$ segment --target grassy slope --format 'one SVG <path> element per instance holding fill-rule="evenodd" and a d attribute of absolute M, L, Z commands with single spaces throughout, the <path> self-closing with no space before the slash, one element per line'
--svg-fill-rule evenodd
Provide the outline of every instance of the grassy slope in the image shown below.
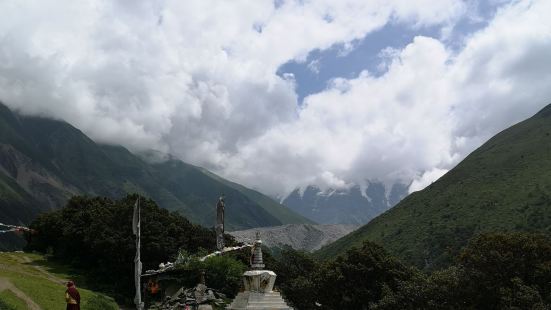
<path fill-rule="evenodd" d="M 44 309 L 61 309 L 65 307 L 64 294 L 66 288 L 63 283 L 65 279 L 69 279 L 70 275 L 63 273 L 53 273 L 42 256 L 36 254 L 5 252 L 0 253 L 0 278 L 7 280 L 31 299 L 37 304 Z M 99 310 L 119 309 L 116 304 L 111 298 L 104 295 L 79 287 L 82 309 Z M 23 310 L 27 309 L 26 304 L 18 297 L 7 291 L 0 292 L 0 302 L 10 305 L 12 309 Z"/>
<path fill-rule="evenodd" d="M 324 258 L 328 258 L 340 253 L 353 246 L 358 246 L 365 239 L 380 243 L 397 256 L 420 267 L 429 269 L 444 266 L 472 235 L 484 231 L 540 231 L 546 233 L 551 233 L 551 105 L 530 119 L 520 123 L 498 134 L 470 155 L 462 162 L 439 180 L 422 191 L 412 194 L 395 207 L 354 232 L 321 249 L 317 255 Z"/>

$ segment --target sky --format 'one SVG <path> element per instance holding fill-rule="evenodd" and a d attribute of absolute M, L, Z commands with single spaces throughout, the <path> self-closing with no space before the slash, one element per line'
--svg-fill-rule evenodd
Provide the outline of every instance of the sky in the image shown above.
<path fill-rule="evenodd" d="M 410 191 L 420 190 L 440 177 L 494 134 L 532 115 L 551 102 L 551 1 L 460 0 L 276 0 L 196 1 L 64 0 L 0 0 L 0 101 L 23 114 L 42 116 L 67 121 L 100 143 L 121 144 L 136 152 L 154 150 L 176 157 L 273 196 L 283 197 L 297 187 L 343 188 L 375 181 L 408 184 Z"/>

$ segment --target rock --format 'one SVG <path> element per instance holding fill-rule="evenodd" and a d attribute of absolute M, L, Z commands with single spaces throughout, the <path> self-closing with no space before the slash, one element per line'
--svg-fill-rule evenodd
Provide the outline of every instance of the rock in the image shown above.
<path fill-rule="evenodd" d="M 175 292 L 177 293 L 172 294 L 172 299 L 178 299 L 180 296 L 181 295 L 184 293 L 184 289 L 182 286 L 180 289 Z"/>
<path fill-rule="evenodd" d="M 218 292 L 214 289 L 210 288 L 203 284 L 199 284 L 193 288 L 187 288 L 182 287 L 175 293 L 171 296 L 167 296 L 163 302 L 149 308 L 151 310 L 177 310 L 189 308 L 194 310 L 196 306 L 202 305 L 206 307 L 198 309 L 212 309 L 212 305 L 224 308 L 225 303 L 221 298 L 226 296 Z"/>
<path fill-rule="evenodd" d="M 206 285 L 202 284 L 198 284 L 195 289 L 194 292 L 194 296 L 197 301 L 199 304 L 203 303 L 208 300 L 206 293 L 207 289 Z"/>
<path fill-rule="evenodd" d="M 215 300 L 216 298 L 212 290 L 208 290 L 206 296 L 206 300 L 208 301 Z"/>

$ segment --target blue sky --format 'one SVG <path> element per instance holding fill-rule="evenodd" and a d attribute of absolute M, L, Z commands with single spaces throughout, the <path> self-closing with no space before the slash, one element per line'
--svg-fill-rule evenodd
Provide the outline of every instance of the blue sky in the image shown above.
<path fill-rule="evenodd" d="M 469 14 L 464 16 L 453 26 L 453 30 L 444 39 L 442 31 L 443 25 L 434 25 L 426 27 L 413 27 L 407 23 L 389 22 L 379 29 L 367 34 L 364 38 L 354 41 L 350 44 L 337 44 L 325 50 L 317 49 L 309 53 L 305 61 L 291 60 L 278 68 L 277 74 L 283 77 L 286 74 L 292 74 L 296 82 L 296 90 L 300 105 L 306 96 L 319 92 L 325 89 L 333 78 L 355 78 L 364 70 L 368 70 L 372 75 L 379 76 L 385 72 L 384 66 L 379 66 L 383 60 L 381 53 L 384 49 L 389 47 L 398 50 L 402 49 L 408 44 L 412 42 L 415 36 L 424 36 L 436 38 L 441 38 L 449 49 L 456 50 L 461 49 L 465 37 L 485 27 L 500 6 L 504 5 L 505 1 L 475 1 L 470 4 L 471 8 Z"/>

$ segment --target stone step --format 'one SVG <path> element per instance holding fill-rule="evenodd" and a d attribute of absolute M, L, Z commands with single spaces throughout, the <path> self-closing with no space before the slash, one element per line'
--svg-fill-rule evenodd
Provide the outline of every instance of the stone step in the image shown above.
<path fill-rule="evenodd" d="M 272 307 L 260 307 L 250 306 L 250 305 L 244 308 L 230 308 L 233 310 L 293 310 L 293 309 L 287 306 L 279 307 L 280 306 Z"/>
<path fill-rule="evenodd" d="M 247 298 L 252 299 L 258 300 L 271 299 L 282 299 L 283 297 L 279 295 L 277 296 L 250 296 Z"/>
<path fill-rule="evenodd" d="M 292 310 L 292 308 L 288 306 L 283 298 L 279 292 L 260 293 L 258 292 L 240 292 L 231 304 L 227 309 L 238 310 Z"/>
<path fill-rule="evenodd" d="M 247 293 L 251 296 L 280 296 L 282 295 L 278 292 L 269 292 L 265 293 L 249 292 L 251 293 Z"/>
<path fill-rule="evenodd" d="M 289 306 L 284 303 L 280 302 L 268 303 L 269 302 L 259 303 L 252 302 L 248 303 L 248 306 L 263 307 L 277 306 L 280 307 L 287 307 Z"/>
<path fill-rule="evenodd" d="M 282 296 L 278 293 L 247 293 L 241 292 L 237 294 L 240 296 L 251 298 L 282 298 Z"/>
<path fill-rule="evenodd" d="M 281 308 L 284 309 L 289 308 L 289 306 L 285 304 L 277 303 L 266 303 L 260 304 L 254 303 L 250 303 L 246 306 L 256 308 L 272 309 L 273 308 L 279 309 Z"/>
<path fill-rule="evenodd" d="M 231 305 L 231 309 L 236 309 L 245 308 L 245 306 L 248 310 L 250 308 L 271 309 L 290 309 L 290 307 L 284 303 L 280 302 L 272 303 L 254 303 L 249 302 L 246 306 L 244 305 Z"/>
<path fill-rule="evenodd" d="M 255 296 L 251 296 L 250 295 L 249 300 L 282 300 L 284 299 L 280 296 L 267 296 L 259 297 Z"/>
<path fill-rule="evenodd" d="M 232 306 L 226 309 L 239 310 L 251 310 L 255 309 L 262 310 L 271 310 L 269 309 L 278 310 L 292 310 L 294 309 L 286 305 L 264 305 L 260 306 L 256 305 L 250 305 L 246 306 L 237 306 L 239 307 Z"/>
<path fill-rule="evenodd" d="M 249 297 L 248 300 L 251 301 L 285 301 L 285 299 L 281 296 L 275 296 L 271 297 L 265 297 L 261 298 L 255 297 Z"/>

